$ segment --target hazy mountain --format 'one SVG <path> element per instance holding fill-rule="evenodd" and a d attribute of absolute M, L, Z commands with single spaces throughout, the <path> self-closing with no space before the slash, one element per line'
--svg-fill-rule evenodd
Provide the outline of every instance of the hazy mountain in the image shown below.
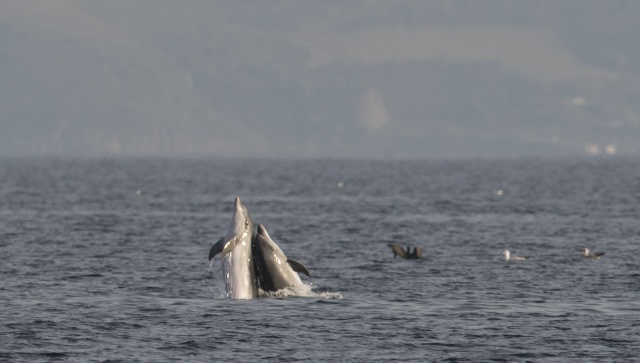
<path fill-rule="evenodd" d="M 332 157 L 413 158 L 581 154 L 585 152 L 640 154 L 640 21 L 640 3 L 633 1 L 321 1 L 35 1 L 0 1 L 0 155 L 123 156 L 155 155 L 164 156 Z"/>

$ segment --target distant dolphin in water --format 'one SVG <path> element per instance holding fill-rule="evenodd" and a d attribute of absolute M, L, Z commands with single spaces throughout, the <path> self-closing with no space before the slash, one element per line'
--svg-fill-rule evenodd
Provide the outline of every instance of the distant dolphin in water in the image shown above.
<path fill-rule="evenodd" d="M 309 277 L 311 276 L 305 266 L 295 260 L 288 258 L 271 238 L 263 225 L 259 224 L 257 228 L 257 233 L 253 240 L 253 258 L 256 273 L 261 289 L 266 292 L 272 292 L 287 288 L 297 287 L 303 284 L 297 273 L 303 273 Z"/>
<path fill-rule="evenodd" d="M 253 261 L 252 244 L 254 225 L 247 209 L 239 198 L 236 196 L 234 212 L 226 234 L 210 249 L 209 256 L 209 262 L 218 254 L 221 254 L 223 262 L 223 272 L 227 296 L 234 299 L 252 299 L 258 296 L 258 288 Z"/>
<path fill-rule="evenodd" d="M 511 256 L 510 251 L 508 250 L 504 250 L 501 254 L 505 256 L 505 261 L 515 260 L 518 261 L 525 260 L 529 258 L 528 256 Z"/>
<path fill-rule="evenodd" d="M 402 258 L 409 259 L 417 259 L 421 257 L 422 252 L 422 248 L 417 246 L 415 246 L 412 252 L 409 246 L 407 246 L 405 251 L 400 244 L 388 244 L 388 247 L 390 247 L 394 254 L 394 257 L 398 256 Z"/>
<path fill-rule="evenodd" d="M 582 250 L 582 256 L 586 258 L 599 259 L 606 254 L 604 253 L 606 252 L 595 252 L 591 253 L 589 249 L 589 248 L 584 247 Z"/>

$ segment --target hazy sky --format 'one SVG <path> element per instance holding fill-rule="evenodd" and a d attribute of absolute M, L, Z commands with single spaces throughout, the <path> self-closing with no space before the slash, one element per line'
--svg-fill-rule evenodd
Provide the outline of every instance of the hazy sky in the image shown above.
<path fill-rule="evenodd" d="M 640 154 L 640 25 L 639 1 L 402 1 L 173 1 L 151 0 L 121 1 L 19 1 L 0 1 L 0 156 L 43 155 L 82 157 L 119 156 L 327 158 L 448 158 L 576 155 L 581 154 Z"/>

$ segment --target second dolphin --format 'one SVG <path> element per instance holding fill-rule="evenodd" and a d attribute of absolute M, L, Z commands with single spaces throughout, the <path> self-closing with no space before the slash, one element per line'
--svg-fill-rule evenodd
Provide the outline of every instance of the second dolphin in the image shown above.
<path fill-rule="evenodd" d="M 295 260 L 287 258 L 283 252 L 271 238 L 264 226 L 259 224 L 257 233 L 254 238 L 252 248 L 256 273 L 261 289 L 266 292 L 272 292 L 286 288 L 293 288 L 303 285 L 298 272 L 310 277 L 309 273 L 305 266 Z"/>

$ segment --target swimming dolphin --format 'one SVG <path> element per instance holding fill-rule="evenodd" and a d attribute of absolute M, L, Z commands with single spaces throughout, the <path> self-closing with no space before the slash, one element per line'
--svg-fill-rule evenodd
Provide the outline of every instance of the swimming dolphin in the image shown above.
<path fill-rule="evenodd" d="M 260 287 L 263 291 L 268 292 L 277 291 L 284 288 L 295 287 L 303 284 L 297 273 L 303 273 L 309 277 L 311 276 L 305 266 L 298 262 L 287 257 L 269 235 L 265 227 L 259 223 L 257 233 L 253 240 L 253 248 L 254 264 Z"/>
<path fill-rule="evenodd" d="M 421 257 L 422 252 L 422 248 L 420 247 L 414 247 L 413 251 L 412 252 L 409 246 L 406 247 L 406 250 L 402 250 L 404 249 L 399 244 L 395 244 L 391 243 L 393 244 L 388 244 L 388 248 L 389 246 L 394 254 L 394 257 L 398 256 L 407 259 L 417 259 Z"/>
<path fill-rule="evenodd" d="M 234 299 L 251 299 L 257 297 L 258 293 L 258 287 L 253 263 L 252 244 L 254 225 L 247 209 L 238 197 L 235 198 L 235 207 L 233 215 L 227 231 L 223 238 L 216 242 L 209 252 L 209 262 L 213 259 L 215 255 L 220 253 L 223 261 L 223 272 L 227 296 Z"/>

